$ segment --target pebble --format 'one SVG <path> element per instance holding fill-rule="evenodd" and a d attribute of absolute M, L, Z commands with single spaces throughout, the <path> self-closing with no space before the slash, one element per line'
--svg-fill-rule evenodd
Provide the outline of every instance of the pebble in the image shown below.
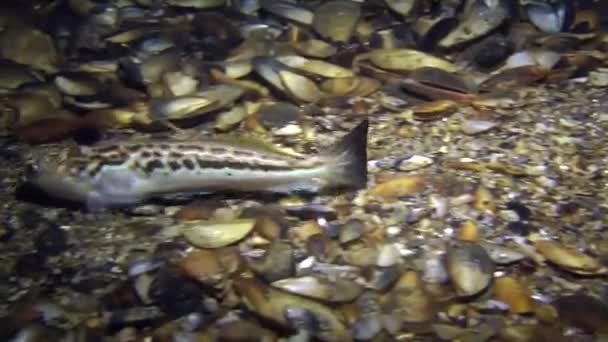
<path fill-rule="evenodd" d="M 40 233 L 36 239 L 35 245 L 38 251 L 50 255 L 57 255 L 65 251 L 68 247 L 68 235 L 67 231 L 57 226 L 53 226 L 46 229 Z"/>

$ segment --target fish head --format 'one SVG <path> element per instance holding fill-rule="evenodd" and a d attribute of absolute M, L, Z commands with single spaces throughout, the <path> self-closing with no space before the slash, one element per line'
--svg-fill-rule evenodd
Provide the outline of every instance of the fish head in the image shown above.
<path fill-rule="evenodd" d="M 64 153 L 59 155 L 38 153 L 32 155 L 33 162 L 26 175 L 27 182 L 33 185 L 50 196 L 72 201 L 82 202 L 86 200 L 89 193 L 93 188 L 92 180 L 88 177 L 84 177 L 75 163 Z"/>

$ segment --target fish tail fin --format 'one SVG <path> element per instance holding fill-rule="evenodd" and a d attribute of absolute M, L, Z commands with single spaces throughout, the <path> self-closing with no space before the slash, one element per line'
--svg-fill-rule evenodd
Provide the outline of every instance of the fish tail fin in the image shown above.
<path fill-rule="evenodd" d="M 337 144 L 332 147 L 328 155 L 330 160 L 327 181 L 328 187 L 347 187 L 357 189 L 366 188 L 368 174 L 367 167 L 367 148 L 368 120 L 365 120 L 360 123 L 340 140 Z"/>

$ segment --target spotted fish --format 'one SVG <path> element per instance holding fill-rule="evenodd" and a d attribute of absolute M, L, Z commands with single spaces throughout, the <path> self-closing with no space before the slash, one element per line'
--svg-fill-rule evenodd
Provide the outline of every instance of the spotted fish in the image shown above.
<path fill-rule="evenodd" d="M 262 191 L 280 193 L 304 192 L 315 193 L 325 189 L 346 187 L 356 189 L 365 187 L 367 180 L 367 156 L 366 152 L 368 124 L 367 120 L 362 122 L 325 153 L 313 156 L 297 156 L 254 144 L 245 144 L 234 141 L 209 140 L 205 141 L 165 141 L 145 143 L 122 143 L 93 148 L 74 155 L 67 155 L 54 163 L 42 164 L 38 171 L 30 181 L 51 196 L 84 203 L 93 210 L 137 204 L 158 196 L 187 193 L 205 193 L 230 190 L 235 191 Z"/>

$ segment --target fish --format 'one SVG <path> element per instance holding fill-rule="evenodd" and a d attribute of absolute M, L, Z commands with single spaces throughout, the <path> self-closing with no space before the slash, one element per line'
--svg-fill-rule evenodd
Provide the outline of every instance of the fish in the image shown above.
<path fill-rule="evenodd" d="M 333 189 L 365 189 L 367 182 L 367 146 L 368 120 L 364 120 L 324 152 L 310 156 L 287 153 L 274 146 L 227 139 L 206 139 L 174 140 L 167 139 L 145 142 L 110 143 L 105 146 L 95 146 L 73 153 L 63 153 L 61 157 L 39 162 L 37 170 L 28 181 L 51 197 L 85 204 L 89 210 L 96 211 L 139 204 L 161 196 L 171 195 L 220 192 L 224 191 L 249 192 L 266 192 L 282 194 L 301 193 L 317 193 Z"/>

